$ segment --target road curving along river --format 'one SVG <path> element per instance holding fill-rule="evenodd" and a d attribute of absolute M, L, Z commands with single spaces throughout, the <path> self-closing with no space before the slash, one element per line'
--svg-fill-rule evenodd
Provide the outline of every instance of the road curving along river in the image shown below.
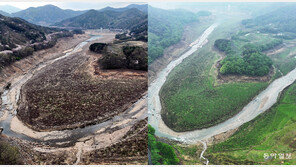
<path fill-rule="evenodd" d="M 2 133 L 8 136 L 30 141 L 33 142 L 41 142 L 47 145 L 53 146 L 64 147 L 71 146 L 75 144 L 79 139 L 89 136 L 98 134 L 102 129 L 106 129 L 112 127 L 116 125 L 118 129 L 133 125 L 139 121 L 147 118 L 147 113 L 144 111 L 147 111 L 147 94 L 140 99 L 124 112 L 102 123 L 97 124 L 84 127 L 85 128 L 78 128 L 69 130 L 42 132 L 35 131 L 24 125 L 16 116 L 20 94 L 23 85 L 30 79 L 39 71 L 49 65 L 59 60 L 73 56 L 76 56 L 73 54 L 79 52 L 90 42 L 101 38 L 101 35 L 96 35 L 83 42 L 79 44 L 73 49 L 65 51 L 65 55 L 45 62 L 43 62 L 32 69 L 24 75 L 14 79 L 9 89 L 4 91 L 2 95 L 1 94 L 2 104 L 0 110 L 0 127 L 3 127 L 4 129 Z M 121 122 L 127 122 L 124 124 Z"/>
<path fill-rule="evenodd" d="M 176 132 L 167 127 L 163 121 L 161 117 L 161 105 L 159 96 L 159 92 L 161 88 L 165 82 L 167 77 L 169 73 L 187 57 L 191 55 L 206 43 L 208 37 L 218 24 L 213 24 L 199 37 L 195 45 L 192 46 L 189 51 L 185 53 L 179 58 L 173 61 L 157 75 L 157 78 L 150 84 L 148 94 L 148 109 L 149 124 L 155 128 L 155 134 L 160 137 L 165 137 L 174 140 L 189 144 L 193 144 L 202 142 L 214 136 L 237 128 L 246 122 L 250 121 L 256 117 L 260 114 L 267 110 L 274 104 L 275 104 L 279 95 L 285 88 L 293 83 L 296 79 L 296 69 L 293 70 L 286 75 L 273 81 L 267 88 L 258 95 L 237 114 L 233 117 L 215 126 L 203 129 L 184 132 Z"/>

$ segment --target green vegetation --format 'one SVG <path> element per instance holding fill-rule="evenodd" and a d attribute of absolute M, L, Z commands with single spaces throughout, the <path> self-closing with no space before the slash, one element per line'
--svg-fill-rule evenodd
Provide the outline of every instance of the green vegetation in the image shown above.
<path fill-rule="evenodd" d="M 198 15 L 195 14 L 188 11 L 182 10 L 166 10 L 155 8 L 149 6 L 149 21 L 148 19 L 149 25 L 149 41 L 148 39 L 149 51 L 149 64 L 153 62 L 154 60 L 163 55 L 164 50 L 168 47 L 179 42 L 181 39 L 183 34 L 184 28 L 184 26 L 190 23 L 199 21 L 198 20 Z"/>
<path fill-rule="evenodd" d="M 227 55 L 220 63 L 220 73 L 225 75 L 230 74 L 244 75 L 255 76 L 263 76 L 269 73 L 270 69 L 272 66 L 272 61 L 269 57 L 262 53 L 264 51 L 270 50 L 283 43 L 283 40 L 279 39 L 274 39 L 269 42 L 265 43 L 265 41 L 262 43 L 258 43 L 257 39 L 248 38 L 241 38 L 242 35 L 247 35 L 241 32 L 236 35 L 232 36 L 231 40 L 224 39 L 220 39 L 216 40 L 214 46 L 219 50 L 223 52 Z M 238 47 L 236 46 L 237 40 L 245 45 L 239 44 L 243 46 Z M 255 42 L 251 40 L 255 40 Z"/>
<path fill-rule="evenodd" d="M 176 149 L 176 153 L 177 153 L 182 165 L 202 165 L 204 164 L 200 158 L 201 151 L 203 150 L 203 147 L 199 145 L 183 145 L 177 144 L 172 146 Z"/>
<path fill-rule="evenodd" d="M 242 57 L 238 56 L 230 55 L 223 59 L 220 63 L 221 66 L 220 71 L 221 74 L 239 74 L 239 75 L 243 74 L 253 76 L 263 76 L 269 73 L 270 69 L 272 65 L 272 60 L 264 54 L 261 53 L 257 50 L 246 49 L 243 53 Z"/>
<path fill-rule="evenodd" d="M 0 165 L 18 165 L 22 164 L 20 160 L 20 154 L 17 147 L 13 146 L 12 146 L 8 143 L 4 141 L 0 141 Z"/>
<path fill-rule="evenodd" d="M 270 55 L 271 58 L 274 63 L 274 66 L 284 75 L 291 71 L 292 70 L 296 67 L 296 57 L 295 59 L 296 53 L 296 47 L 295 47 L 291 46 L 293 47 L 288 47 L 284 48 L 284 50 L 276 54 Z M 291 41 L 292 43 L 294 42 L 292 41 Z"/>
<path fill-rule="evenodd" d="M 136 26 L 141 25 L 142 25 L 145 19 L 147 23 L 147 13 L 143 12 L 136 8 L 129 8 L 127 9 L 118 11 L 110 10 L 90 10 L 80 15 L 66 19 L 60 22 L 58 22 L 54 24 L 55 26 L 68 27 L 75 27 L 89 29 L 98 29 L 102 28 L 107 29 L 128 29 L 130 30 Z"/>
<path fill-rule="evenodd" d="M 176 70 L 169 76 L 160 93 L 163 108 L 162 117 L 166 124 L 175 131 L 185 131 L 209 127 L 225 120 L 231 117 L 239 111 L 240 111 L 245 104 L 255 96 L 258 92 L 266 87 L 268 83 L 230 83 L 217 86 L 214 86 L 214 78 L 209 73 L 212 65 L 217 57 L 213 52 L 207 52 L 204 48 L 202 51 L 185 60 L 180 66 L 176 67 Z"/>
<path fill-rule="evenodd" d="M 296 163 L 295 158 L 296 140 L 295 142 L 296 132 L 295 128 L 296 124 L 296 114 L 295 116 L 296 108 L 296 82 L 284 91 L 278 103 L 270 109 L 253 120 L 243 125 L 234 135 L 224 142 L 211 146 L 207 151 L 207 155 L 204 155 L 214 164 L 285 164 L 287 165 Z M 283 153 L 292 153 L 292 159 L 280 159 L 278 154 Z M 275 153 L 277 154 L 277 158 L 271 157 L 265 160 L 263 155 L 266 153 L 270 154 Z M 248 161 L 248 163 L 244 162 Z"/>
<path fill-rule="evenodd" d="M 219 50 L 226 53 L 227 54 L 229 54 L 233 52 L 232 48 L 231 47 L 232 44 L 230 40 L 224 39 L 217 39 L 214 44 L 215 47 Z"/>
<path fill-rule="evenodd" d="M 165 143 L 163 143 L 159 141 L 155 138 L 155 130 L 152 126 L 148 125 L 148 148 L 151 152 L 151 160 L 153 165 L 175 165 L 179 164 L 179 160 L 176 155 L 174 151 L 173 147 Z"/>
<path fill-rule="evenodd" d="M 279 9 L 257 17 L 253 19 L 251 19 L 243 20 L 242 24 L 249 28 L 253 28 L 255 27 L 261 31 L 261 32 L 268 33 L 280 33 L 285 32 L 296 33 L 296 18 L 295 14 L 296 6 L 294 5 L 290 5 L 288 6 L 279 8 Z"/>
<path fill-rule="evenodd" d="M 237 22 L 232 21 L 217 28 L 209 38 L 210 42 L 198 51 L 186 59 L 170 73 L 165 83 L 160 92 L 161 102 L 163 107 L 162 113 L 162 117 L 165 123 L 172 129 L 176 131 L 187 131 L 209 127 L 224 121 L 231 117 L 241 110 L 250 100 L 268 85 L 268 82 L 232 83 L 228 83 L 216 86 L 214 86 L 216 76 L 212 74 L 211 67 L 219 57 L 218 53 L 212 51 L 211 46 L 213 46 L 215 40 L 227 35 L 228 34 L 227 30 L 230 26 L 232 31 L 236 28 L 235 26 Z"/>

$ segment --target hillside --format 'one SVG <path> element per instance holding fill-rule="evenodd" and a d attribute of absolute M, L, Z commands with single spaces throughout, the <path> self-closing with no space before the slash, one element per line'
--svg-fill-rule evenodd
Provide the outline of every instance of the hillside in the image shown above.
<path fill-rule="evenodd" d="M 145 13 L 149 12 L 148 11 L 148 5 L 146 4 L 141 5 L 137 4 L 132 4 L 130 5 L 129 5 L 125 7 L 121 8 L 117 8 L 109 7 L 109 6 L 99 10 L 100 11 L 107 11 L 109 10 L 116 11 L 120 12 L 121 10 L 121 12 L 126 10 L 128 9 L 135 8 Z"/>
<path fill-rule="evenodd" d="M 0 69 L 5 66 L 15 61 L 32 54 L 34 50 L 39 50 L 45 48 L 52 47 L 55 43 L 57 38 L 64 36 L 71 36 L 72 34 L 67 31 L 62 31 L 58 29 L 53 29 L 35 25 L 27 22 L 19 18 L 13 18 L 0 15 L 1 22 L 0 23 Z"/>
<path fill-rule="evenodd" d="M 147 14 L 135 8 L 131 8 L 123 11 L 106 10 L 100 11 L 94 10 L 90 10 L 87 12 L 81 15 L 61 21 L 61 22 L 54 24 L 55 26 L 64 27 L 76 27 L 88 29 L 96 29 L 100 28 L 109 29 L 130 29 L 144 20 L 147 19 Z"/>
<path fill-rule="evenodd" d="M 206 158 L 207 156 L 212 164 L 242 164 L 275 165 L 273 164 L 290 165 L 295 164 L 295 159 L 293 158 L 295 154 L 295 121 L 296 101 L 295 97 L 296 89 L 296 82 L 284 90 L 278 102 L 266 112 L 260 115 L 256 118 L 240 127 L 238 131 L 226 141 L 210 146 L 206 153 Z M 276 153 L 274 157 L 273 153 Z"/>
<path fill-rule="evenodd" d="M 11 16 L 15 17 L 19 17 L 28 21 L 28 22 L 40 25 L 47 25 L 47 26 L 63 20 L 69 18 L 77 16 L 85 12 L 86 11 L 82 11 L 64 10 L 62 9 L 53 5 L 44 5 L 46 6 L 36 7 L 31 7 L 27 9 L 11 14 Z"/>
<path fill-rule="evenodd" d="M 0 8 L 0 10 L 5 12 L 8 13 L 13 13 L 21 11 L 22 10 L 18 8 L 10 5 L 1 5 Z"/>
<path fill-rule="evenodd" d="M 156 8 L 149 6 L 149 63 L 151 63 L 156 59 L 161 56 L 162 56 L 164 49 L 180 41 L 183 34 L 183 29 L 186 24 L 193 22 L 197 22 L 198 20 L 198 15 L 195 14 L 191 12 L 183 10 L 165 10 Z"/>
<path fill-rule="evenodd" d="M 4 11 L 0 10 L 0 14 L 4 16 L 10 16 L 10 14 Z"/>
<path fill-rule="evenodd" d="M 295 5 L 291 5 L 289 6 L 283 7 L 263 15 L 256 17 L 253 19 L 242 20 L 242 24 L 248 27 L 253 27 L 257 26 L 261 31 L 268 32 L 276 33 L 283 32 L 287 32 L 296 33 L 296 17 L 295 15 L 296 7 Z"/>

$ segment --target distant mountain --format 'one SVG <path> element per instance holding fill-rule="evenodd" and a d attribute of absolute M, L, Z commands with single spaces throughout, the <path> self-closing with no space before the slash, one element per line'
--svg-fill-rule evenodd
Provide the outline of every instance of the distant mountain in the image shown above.
<path fill-rule="evenodd" d="M 285 32 L 289 32 L 296 33 L 296 14 L 295 16 L 296 6 L 294 5 L 289 5 L 291 6 L 282 7 L 278 9 L 260 16 L 256 17 L 252 19 L 243 20 L 241 23 L 247 27 L 254 27 L 256 26 L 263 31 L 268 32 L 276 33 Z"/>
<path fill-rule="evenodd" d="M 63 20 L 69 18 L 77 16 L 84 13 L 86 11 L 82 11 L 64 10 L 62 9 L 53 5 L 44 5 L 46 6 L 36 7 L 31 7 L 27 9 L 17 12 L 12 14 L 13 17 L 19 17 L 28 21 L 28 22 L 40 25 L 44 25 L 47 26 Z"/>
<path fill-rule="evenodd" d="M 1 11 L 5 12 L 10 14 L 13 13 L 21 11 L 22 10 L 18 8 L 10 5 L 1 5 L 0 8 Z"/>
<path fill-rule="evenodd" d="M 6 16 L 10 16 L 10 14 L 1 10 L 0 9 L 0 14 Z"/>
<path fill-rule="evenodd" d="M 140 5 L 136 4 L 133 4 L 129 5 L 125 7 L 121 8 L 117 8 L 109 7 L 109 6 L 99 10 L 100 11 L 116 11 L 120 12 L 133 8 L 135 8 L 145 13 L 147 13 L 148 9 L 148 5 L 146 4 Z"/>
<path fill-rule="evenodd" d="M 147 19 L 147 13 L 145 13 L 136 8 L 128 8 L 124 9 L 122 8 L 116 9 L 112 8 L 108 7 L 110 8 L 105 8 L 98 11 L 96 10 L 91 10 L 81 15 L 72 18 L 66 19 L 58 23 L 54 24 L 55 26 L 64 27 L 74 27 L 90 29 L 107 28 L 107 29 L 111 28 L 120 29 L 130 29 L 141 23 L 142 23 L 143 20 Z"/>
<path fill-rule="evenodd" d="M 128 9 L 135 8 L 136 8 L 141 11 L 147 13 L 148 11 L 148 4 L 141 4 L 143 5 L 137 4 L 130 4 L 132 5 L 128 5 L 128 6 L 124 8 L 130 8 Z"/>

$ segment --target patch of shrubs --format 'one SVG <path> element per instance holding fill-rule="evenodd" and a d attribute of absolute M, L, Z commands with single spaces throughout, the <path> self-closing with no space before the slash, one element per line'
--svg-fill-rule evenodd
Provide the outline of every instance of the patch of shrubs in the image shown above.
<path fill-rule="evenodd" d="M 214 46 L 219 50 L 226 53 L 227 54 L 231 54 L 229 53 L 233 52 L 231 46 L 231 41 L 226 39 L 218 39 L 214 42 Z"/>
<path fill-rule="evenodd" d="M 126 33 L 119 33 L 121 34 L 116 34 L 115 37 L 116 39 L 121 40 L 127 40 L 131 38 L 127 36 Z"/>
<path fill-rule="evenodd" d="M 20 154 L 18 148 L 14 146 L 12 146 L 6 142 L 2 141 L 0 141 L 0 165 L 18 165 L 22 164 L 21 160 L 20 159 Z"/>
<path fill-rule="evenodd" d="M 225 53 L 226 53 L 227 57 L 223 59 L 220 63 L 221 67 L 219 71 L 220 71 L 220 73 L 224 75 L 231 74 L 241 75 L 256 76 L 263 76 L 269 73 L 270 69 L 272 66 L 272 61 L 269 57 L 262 53 L 262 51 L 265 51 L 273 48 L 281 44 L 282 44 L 282 40 L 280 39 L 272 41 L 269 43 L 257 46 L 253 44 L 247 44 L 242 48 L 244 49 L 242 53 L 242 55 L 236 55 L 232 48 L 232 43 L 230 40 L 224 39 L 218 39 L 217 41 L 216 39 L 214 46 L 219 50 Z"/>
<path fill-rule="evenodd" d="M 100 65 L 105 69 L 118 69 L 122 68 L 138 70 L 143 70 L 147 71 L 148 69 L 148 56 L 147 49 L 137 46 L 125 46 L 122 48 L 123 54 L 111 53 L 106 53 L 103 58 L 99 60 Z"/>
<path fill-rule="evenodd" d="M 100 53 L 103 53 L 104 50 L 107 45 L 106 43 L 94 43 L 90 45 L 89 49 L 94 52 L 98 53 L 102 54 Z"/>
<path fill-rule="evenodd" d="M 152 126 L 148 125 L 148 149 L 150 150 L 151 154 L 151 160 L 153 165 L 177 165 L 179 164 L 179 160 L 176 155 L 174 151 L 173 147 L 168 144 L 157 141 L 155 137 L 155 130 Z"/>
<path fill-rule="evenodd" d="M 85 32 L 83 30 L 79 29 L 76 29 L 72 30 L 72 33 L 77 34 L 84 34 Z"/>

